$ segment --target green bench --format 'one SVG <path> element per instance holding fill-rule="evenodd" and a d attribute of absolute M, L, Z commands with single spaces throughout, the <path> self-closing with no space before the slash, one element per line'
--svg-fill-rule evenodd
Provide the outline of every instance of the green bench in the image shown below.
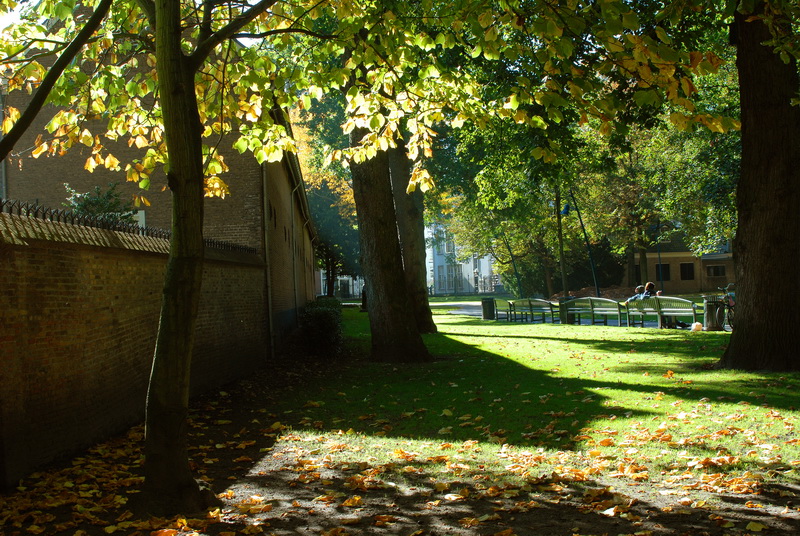
<path fill-rule="evenodd" d="M 506 313 L 507 320 L 512 321 L 520 320 L 526 322 L 530 318 L 530 322 L 536 322 L 538 318 L 545 324 L 548 315 L 552 324 L 555 322 L 556 315 L 558 311 L 558 306 L 551 302 L 541 299 L 521 299 L 519 300 L 510 300 L 508 309 Z"/>
<path fill-rule="evenodd" d="M 588 316 L 593 324 L 600 324 L 607 325 L 609 317 L 616 317 L 618 321 L 618 325 L 622 326 L 624 307 L 618 302 L 607 298 L 585 297 L 565 301 L 561 304 L 567 317 L 567 318 L 574 317 L 575 323 L 580 324 L 582 316 Z"/>
<path fill-rule="evenodd" d="M 698 321 L 698 309 L 697 304 L 689 300 L 681 298 L 668 296 L 655 296 L 639 300 L 635 300 L 628 303 L 626 308 L 628 321 L 628 326 L 644 325 L 645 318 L 649 316 L 657 318 L 659 328 L 670 327 L 676 317 L 691 317 L 693 323 Z"/>

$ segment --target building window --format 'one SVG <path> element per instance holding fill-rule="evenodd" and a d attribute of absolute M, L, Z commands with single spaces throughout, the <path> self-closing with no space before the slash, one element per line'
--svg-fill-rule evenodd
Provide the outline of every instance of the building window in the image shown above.
<path fill-rule="evenodd" d="M 462 266 L 459 264 L 448 264 L 447 267 L 447 279 L 446 288 L 449 290 L 459 291 L 463 289 L 462 272 Z"/>
<path fill-rule="evenodd" d="M 694 263 L 680 263 L 680 270 L 681 280 L 694 280 L 695 276 Z"/>
<path fill-rule="evenodd" d="M 445 267 L 441 265 L 438 268 L 437 289 L 441 290 L 445 290 L 446 286 Z"/>
<path fill-rule="evenodd" d="M 726 273 L 724 265 L 712 265 L 707 267 L 707 273 L 708 277 L 725 277 Z"/>
<path fill-rule="evenodd" d="M 656 279 L 659 281 L 670 281 L 670 264 L 656 264 L 655 269 L 656 267 Z"/>

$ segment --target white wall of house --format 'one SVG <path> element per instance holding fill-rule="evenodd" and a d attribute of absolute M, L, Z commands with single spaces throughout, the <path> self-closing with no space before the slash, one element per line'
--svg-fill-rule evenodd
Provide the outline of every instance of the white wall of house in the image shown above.
<path fill-rule="evenodd" d="M 428 228 L 426 233 L 430 240 L 431 245 L 427 251 L 427 260 L 428 286 L 431 294 L 482 293 L 494 292 L 495 282 L 495 276 L 492 266 L 492 260 L 490 256 L 479 257 L 473 256 L 464 260 L 459 260 L 458 247 L 447 232 L 442 227 Z"/>

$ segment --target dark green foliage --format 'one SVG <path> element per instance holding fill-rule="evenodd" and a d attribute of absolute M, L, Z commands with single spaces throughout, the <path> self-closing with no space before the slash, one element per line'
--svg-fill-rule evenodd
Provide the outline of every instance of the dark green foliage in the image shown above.
<path fill-rule="evenodd" d="M 338 357 L 342 344 L 342 306 L 338 299 L 329 297 L 319 297 L 316 301 L 308 303 L 300 317 L 300 334 L 306 349 L 310 355 L 320 358 Z"/>
<path fill-rule="evenodd" d="M 123 201 L 120 194 L 116 189 L 118 183 L 109 183 L 107 190 L 103 191 L 100 186 L 95 186 L 94 190 L 86 193 L 80 193 L 70 187 L 69 183 L 63 183 L 68 194 L 67 201 L 64 206 L 69 207 L 74 213 L 84 216 L 97 216 L 109 221 L 125 223 L 135 223 L 136 210 L 131 201 Z"/>

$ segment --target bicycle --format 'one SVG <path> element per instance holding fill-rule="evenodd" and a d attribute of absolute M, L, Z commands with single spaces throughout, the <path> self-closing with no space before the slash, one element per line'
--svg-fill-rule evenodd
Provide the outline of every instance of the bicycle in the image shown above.
<path fill-rule="evenodd" d="M 733 331 L 735 312 L 735 299 L 734 284 L 730 283 L 725 287 L 718 287 L 718 289 L 724 293 L 721 297 L 721 305 L 716 311 L 718 325 L 724 330 L 726 323 L 732 332 Z"/>

